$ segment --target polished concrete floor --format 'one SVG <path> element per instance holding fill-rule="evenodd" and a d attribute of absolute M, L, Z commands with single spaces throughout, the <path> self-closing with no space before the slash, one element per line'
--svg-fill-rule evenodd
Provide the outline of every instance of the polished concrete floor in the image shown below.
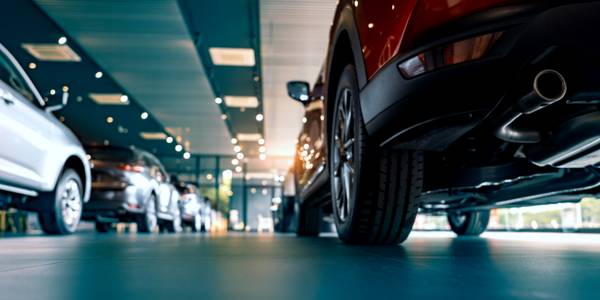
<path fill-rule="evenodd" d="M 345 246 L 332 236 L 317 238 L 297 238 L 291 235 L 232 234 L 219 236 L 186 233 L 174 235 L 97 234 L 90 232 L 66 237 L 30 236 L 0 238 L 0 299 L 281 299 L 361 299 L 385 296 L 392 299 L 600 299 L 600 235 L 574 234 L 487 233 L 483 238 L 459 239 L 447 232 L 415 232 L 402 247 L 367 247 Z"/>

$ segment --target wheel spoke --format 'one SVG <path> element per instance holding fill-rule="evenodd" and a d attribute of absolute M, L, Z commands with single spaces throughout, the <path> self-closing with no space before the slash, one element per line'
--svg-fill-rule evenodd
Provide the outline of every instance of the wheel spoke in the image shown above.
<path fill-rule="evenodd" d="M 344 149 L 348 150 L 352 148 L 353 148 L 354 143 L 355 139 L 356 138 L 352 138 L 348 139 L 343 145 Z"/>
<path fill-rule="evenodd" d="M 353 159 L 355 139 L 354 132 L 354 122 L 353 95 L 351 89 L 345 89 L 340 95 L 338 101 L 336 123 L 334 126 L 334 140 L 332 152 L 332 172 L 333 176 L 332 181 L 333 195 L 338 216 L 341 221 L 345 221 L 350 213 L 351 206 L 349 202 L 352 198 L 353 181 L 354 173 Z"/>
<path fill-rule="evenodd" d="M 344 188 L 345 196 L 346 199 L 350 199 L 351 189 L 351 176 L 350 171 L 347 166 L 347 164 L 344 164 L 343 168 L 342 166 L 342 180 Z"/>

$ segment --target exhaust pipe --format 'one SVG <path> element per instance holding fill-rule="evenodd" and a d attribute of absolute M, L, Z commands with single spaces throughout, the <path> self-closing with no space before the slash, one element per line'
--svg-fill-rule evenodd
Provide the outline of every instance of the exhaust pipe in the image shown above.
<path fill-rule="evenodd" d="M 521 98 L 503 114 L 500 121 L 500 125 L 494 134 L 503 141 L 518 143 L 538 143 L 541 139 L 540 133 L 534 130 L 514 128 L 512 124 L 523 115 L 530 114 L 535 112 L 553 103 L 561 100 L 565 97 L 567 90 L 567 84 L 565 79 L 562 74 L 555 70 L 549 69 L 545 69 L 536 74 L 533 81 L 533 91 Z"/>
<path fill-rule="evenodd" d="M 552 103 L 561 100 L 565 97 L 567 90 L 567 86 L 566 81 L 562 75 L 557 70 L 547 69 L 540 72 L 535 76 L 533 84 L 533 92 L 548 103 Z"/>

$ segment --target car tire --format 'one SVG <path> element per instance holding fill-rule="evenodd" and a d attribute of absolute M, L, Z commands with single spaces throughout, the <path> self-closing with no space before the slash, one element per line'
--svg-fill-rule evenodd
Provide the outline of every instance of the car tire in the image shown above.
<path fill-rule="evenodd" d="M 197 232 L 201 230 L 201 221 L 200 216 L 195 216 L 194 219 L 190 225 L 192 233 L 193 232 Z"/>
<path fill-rule="evenodd" d="M 279 223 L 279 232 L 283 233 L 292 232 L 292 224 L 295 217 L 295 206 L 294 208 L 295 201 L 294 197 L 285 196 L 283 197 L 281 219 Z"/>
<path fill-rule="evenodd" d="M 98 233 L 105 233 L 109 232 L 112 228 L 112 223 L 106 222 L 102 222 L 96 221 L 95 224 L 95 228 Z"/>
<path fill-rule="evenodd" d="M 156 196 L 152 193 L 149 197 L 146 206 L 145 212 L 139 216 L 137 222 L 138 232 L 145 233 L 149 233 L 153 232 L 158 225 L 158 221 L 156 213 Z"/>
<path fill-rule="evenodd" d="M 489 222 L 490 214 L 490 210 L 483 210 L 479 211 L 474 211 L 462 213 L 449 213 L 447 216 L 448 222 L 452 231 L 459 236 L 478 236 L 482 234 L 487 228 Z"/>
<path fill-rule="evenodd" d="M 320 231 L 320 227 L 322 216 L 322 211 L 321 207 L 316 206 L 300 205 L 298 212 L 298 226 L 296 232 L 297 236 L 307 237 L 314 236 L 318 236 Z"/>
<path fill-rule="evenodd" d="M 74 233 L 81 219 L 83 204 L 83 187 L 81 179 L 77 173 L 71 169 L 66 169 L 62 174 L 52 192 L 45 193 L 40 195 L 42 202 L 49 203 L 51 208 L 47 211 L 42 211 L 38 213 L 38 217 L 42 230 L 47 234 L 52 234 L 61 235 Z"/>
<path fill-rule="evenodd" d="M 163 222 L 159 222 L 159 232 L 163 232 L 174 233 L 176 232 L 175 227 L 175 222 L 173 221 L 161 221 Z"/>
<path fill-rule="evenodd" d="M 346 243 L 357 244 L 389 245 L 401 243 L 407 238 L 412 228 L 417 213 L 423 178 L 423 154 L 417 151 L 395 151 L 383 148 L 373 141 L 367 133 L 361 110 L 355 69 L 353 65 L 347 65 L 342 72 L 337 86 L 330 137 L 329 165 L 334 219 L 339 237 Z"/>

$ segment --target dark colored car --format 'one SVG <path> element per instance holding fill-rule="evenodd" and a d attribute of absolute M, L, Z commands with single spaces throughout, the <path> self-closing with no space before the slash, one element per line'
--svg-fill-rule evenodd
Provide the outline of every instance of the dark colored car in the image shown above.
<path fill-rule="evenodd" d="M 331 30 L 329 49 L 322 76 L 310 96 L 307 82 L 289 82 L 288 93 L 307 107 L 306 120 L 298 144 L 298 156 L 295 166 L 299 212 L 299 235 L 317 235 L 322 205 L 330 201 L 339 237 L 347 243 L 392 244 L 402 242 L 409 235 L 417 213 L 446 213 L 452 230 L 459 235 L 478 235 L 487 228 L 490 208 L 533 205 L 580 200 L 582 196 L 598 194 L 600 183 L 600 110 L 599 40 L 593 38 L 600 23 L 600 1 L 515 1 L 501 0 L 479 1 L 458 0 L 386 1 L 358 1 L 340 0 Z M 315 102 L 322 108 L 322 117 L 313 118 Z"/>
<path fill-rule="evenodd" d="M 92 194 L 89 202 L 84 205 L 83 216 L 84 220 L 95 221 L 97 232 L 108 232 L 114 222 L 137 222 L 138 232 L 152 232 L 158 227 L 161 231 L 165 230 L 174 232 L 179 225 L 179 215 L 177 203 L 179 196 L 173 185 L 168 182 L 168 175 L 159 160 L 151 154 L 138 149 L 114 146 L 92 146 L 86 148 L 92 168 Z"/>
<path fill-rule="evenodd" d="M 181 223 L 182 227 L 190 227 L 193 233 L 201 230 L 202 224 L 201 210 L 203 209 L 205 202 L 198 189 L 194 184 L 178 183 L 176 187 L 180 195 L 179 206 L 181 217 Z"/>

